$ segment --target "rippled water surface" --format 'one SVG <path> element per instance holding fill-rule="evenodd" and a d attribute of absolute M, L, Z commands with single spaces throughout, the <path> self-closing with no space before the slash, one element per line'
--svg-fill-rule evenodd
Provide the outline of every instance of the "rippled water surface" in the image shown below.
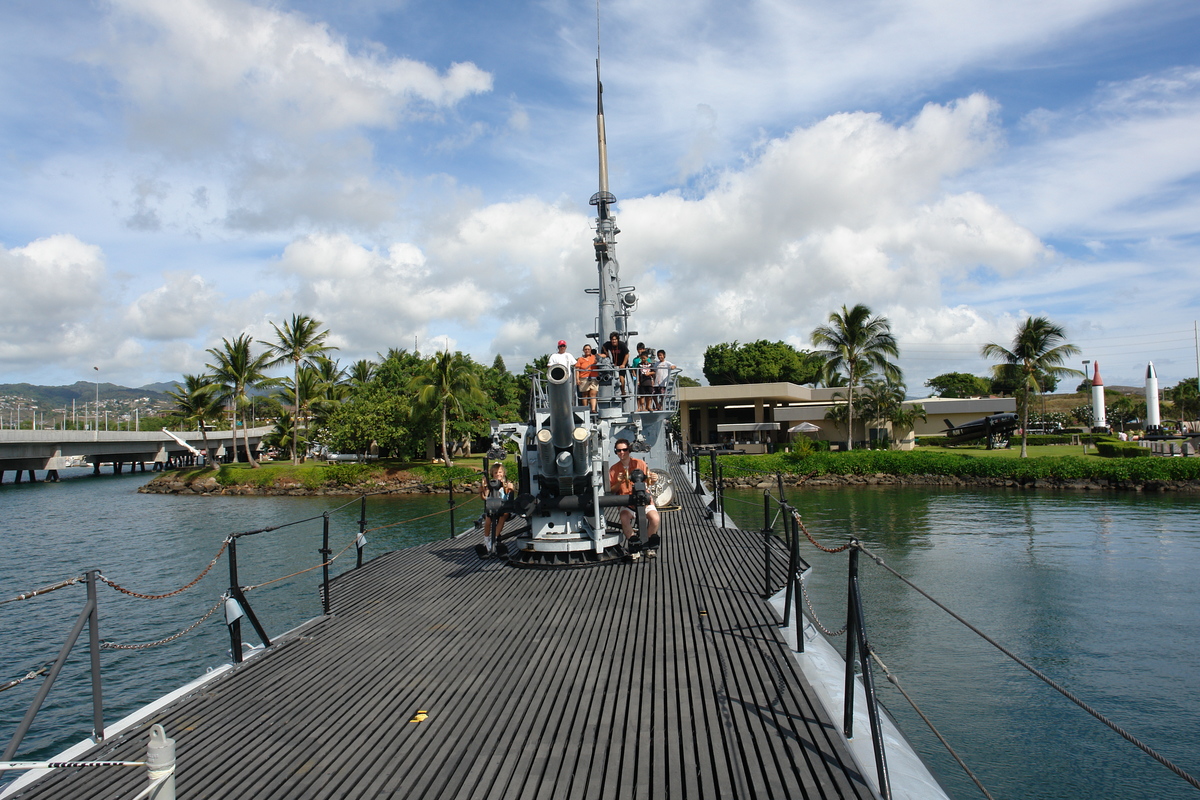
<path fill-rule="evenodd" d="M 825 543 L 839 543 L 854 535 L 900 573 L 1185 770 L 1200 775 L 1200 498 L 1189 496 L 879 488 L 812 490 L 790 495 L 812 535 Z M 1180 798 L 1197 796 L 1197 791 L 864 557 L 860 574 L 866 595 L 868 633 L 881 658 L 997 798 Z M 981 797 L 896 690 L 880 679 L 883 701 L 956 798 Z M 844 624 L 847 555 L 828 555 L 806 544 L 803 554 L 815 566 L 808 585 L 814 606 L 830 630 Z M 726 510 L 746 527 L 763 527 L 761 493 L 731 493 Z"/>
<path fill-rule="evenodd" d="M 1200 774 L 1200 498 L 1172 495 L 992 492 L 883 488 L 814 490 L 790 495 L 815 537 L 834 544 L 856 535 L 896 569 L 1180 766 Z M 1185 798 L 1198 792 L 864 558 L 862 569 L 870 637 L 880 655 L 997 798 Z M 4 558 L 0 560 L 0 600 L 96 568 L 115 581 L 144 593 L 165 593 L 190 581 L 211 561 L 227 535 L 308 517 L 319 519 L 239 541 L 239 583 L 257 584 L 318 563 L 322 515 L 345 502 L 334 498 L 204 498 L 136 494 L 148 474 L 93 477 L 81 470 L 60 484 L 0 485 Z M 103 652 L 105 719 L 111 721 L 227 660 L 228 636 L 219 613 L 174 644 L 149 650 Z M 101 638 L 122 643 L 148 642 L 171 635 L 202 617 L 229 584 L 225 559 L 194 589 L 166 600 L 139 600 L 100 586 Z M 53 658 L 84 601 L 84 588 L 76 586 L 31 600 L 0 605 L 0 683 Z M 21 758 L 47 757 L 87 736 L 91 730 L 86 646 L 81 643 L 20 751 Z M 270 634 L 278 634 L 320 613 L 318 571 L 250 592 L 250 600 Z M 956 798 L 980 796 L 894 690 L 881 680 L 883 701 Z M 813 604 L 830 628 L 842 626 L 846 557 L 806 548 Z M 446 513 L 368 534 L 367 556 L 449 535 Z M 444 511 L 446 496 L 370 501 L 369 527 Z M 6 744 L 40 683 L 39 678 L 0 694 L 0 737 Z M 761 495 L 730 493 L 727 510 L 752 529 L 762 527 Z M 354 538 L 358 504 L 331 514 L 331 543 L 336 553 Z M 477 503 L 456 512 L 460 528 L 480 512 Z M 352 547 L 334 569 L 353 564 Z"/>
<path fill-rule="evenodd" d="M 316 516 L 315 520 L 238 540 L 239 584 L 254 585 L 321 563 L 322 513 L 330 511 L 331 549 L 336 553 L 352 542 L 358 529 L 359 502 L 335 512 L 348 498 L 197 497 L 138 494 L 136 490 L 151 474 L 91 476 L 90 470 L 66 470 L 63 482 L 13 485 L 11 472 L 0 489 L 0 535 L 5 553 L 0 562 L 0 601 L 96 568 L 117 583 L 143 594 L 163 594 L 192 581 L 213 559 L 227 535 Z M 106 723 L 111 723 L 140 706 L 228 661 L 229 638 L 220 610 L 195 630 L 169 645 L 139 651 L 103 650 L 102 667 Z M 230 583 L 226 557 L 221 559 L 204 580 L 187 592 L 162 600 L 140 600 L 99 585 L 100 639 L 123 644 L 145 643 L 168 637 L 197 621 L 217 602 Z M 0 604 L 0 683 L 16 678 L 55 658 L 87 596 L 83 584 L 32 599 Z M 86 629 L 18 754 L 22 758 L 48 757 L 91 734 L 91 716 Z M 368 528 L 432 514 L 429 518 L 367 533 L 366 557 L 449 535 L 446 494 L 401 498 L 371 498 L 368 507 Z M 249 592 L 248 598 L 270 637 L 320 614 L 320 569 Z M 0 740 L 6 746 L 42 681 L 39 677 L 0 694 Z M 481 512 L 477 499 L 455 512 L 459 529 Z M 352 546 L 332 567 L 333 574 L 353 566 L 356 552 Z M 257 645 L 252 628 L 243 621 L 243 636 Z"/>

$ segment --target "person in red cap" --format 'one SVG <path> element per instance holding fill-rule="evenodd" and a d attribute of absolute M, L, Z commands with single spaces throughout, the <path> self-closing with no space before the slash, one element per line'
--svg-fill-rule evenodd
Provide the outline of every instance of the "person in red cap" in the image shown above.
<path fill-rule="evenodd" d="M 567 351 L 567 344 L 565 340 L 558 340 L 557 351 L 549 357 L 548 367 L 557 364 L 564 366 L 569 370 L 573 368 L 576 362 L 576 358 Z"/>

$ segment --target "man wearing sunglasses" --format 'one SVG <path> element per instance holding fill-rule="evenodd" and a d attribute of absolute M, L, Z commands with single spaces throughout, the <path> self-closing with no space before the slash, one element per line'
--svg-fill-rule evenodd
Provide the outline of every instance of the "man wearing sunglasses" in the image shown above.
<path fill-rule="evenodd" d="M 630 441 L 623 438 L 616 440 L 615 449 L 618 460 L 609 470 L 609 484 L 611 493 L 621 495 L 632 495 L 634 487 L 631 475 L 636 470 L 640 470 L 644 473 L 647 486 L 656 482 L 657 476 L 651 471 L 643 460 L 631 457 Z M 657 533 L 660 522 L 659 513 L 652 501 L 646 508 L 647 527 L 645 544 L 647 556 L 652 557 L 657 553 L 653 548 L 659 543 Z M 620 520 L 627 547 L 634 537 L 633 520 L 636 515 L 634 508 L 622 507 L 620 514 Z M 632 557 L 636 558 L 640 553 L 634 552 Z"/>

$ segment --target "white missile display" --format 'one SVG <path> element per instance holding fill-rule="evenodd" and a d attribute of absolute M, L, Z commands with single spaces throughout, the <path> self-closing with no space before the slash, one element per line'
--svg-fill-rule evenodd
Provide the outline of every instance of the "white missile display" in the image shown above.
<path fill-rule="evenodd" d="M 1093 412 L 1093 427 L 1106 427 L 1105 396 L 1103 382 L 1099 372 L 1098 360 L 1094 364 L 1094 375 L 1091 388 Z"/>
<path fill-rule="evenodd" d="M 1146 373 L 1145 390 L 1146 414 L 1146 429 L 1160 427 L 1160 415 L 1158 381 L 1153 363 L 1149 361 Z"/>

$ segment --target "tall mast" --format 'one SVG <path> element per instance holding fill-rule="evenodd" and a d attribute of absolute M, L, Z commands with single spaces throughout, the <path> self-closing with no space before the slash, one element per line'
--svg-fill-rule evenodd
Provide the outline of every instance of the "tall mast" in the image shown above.
<path fill-rule="evenodd" d="M 590 198 L 590 204 L 597 207 L 596 235 L 594 239 L 599 281 L 599 307 L 597 339 L 604 342 L 612 331 L 617 332 L 626 339 L 628 307 L 632 306 L 635 297 L 630 293 L 626 307 L 618 308 L 621 301 L 619 271 L 615 253 L 617 228 L 611 210 L 617 199 L 609 192 L 606 138 L 602 98 L 603 89 L 600 77 L 599 45 L 596 63 L 597 75 L 597 121 L 599 172 L 599 191 Z"/>

